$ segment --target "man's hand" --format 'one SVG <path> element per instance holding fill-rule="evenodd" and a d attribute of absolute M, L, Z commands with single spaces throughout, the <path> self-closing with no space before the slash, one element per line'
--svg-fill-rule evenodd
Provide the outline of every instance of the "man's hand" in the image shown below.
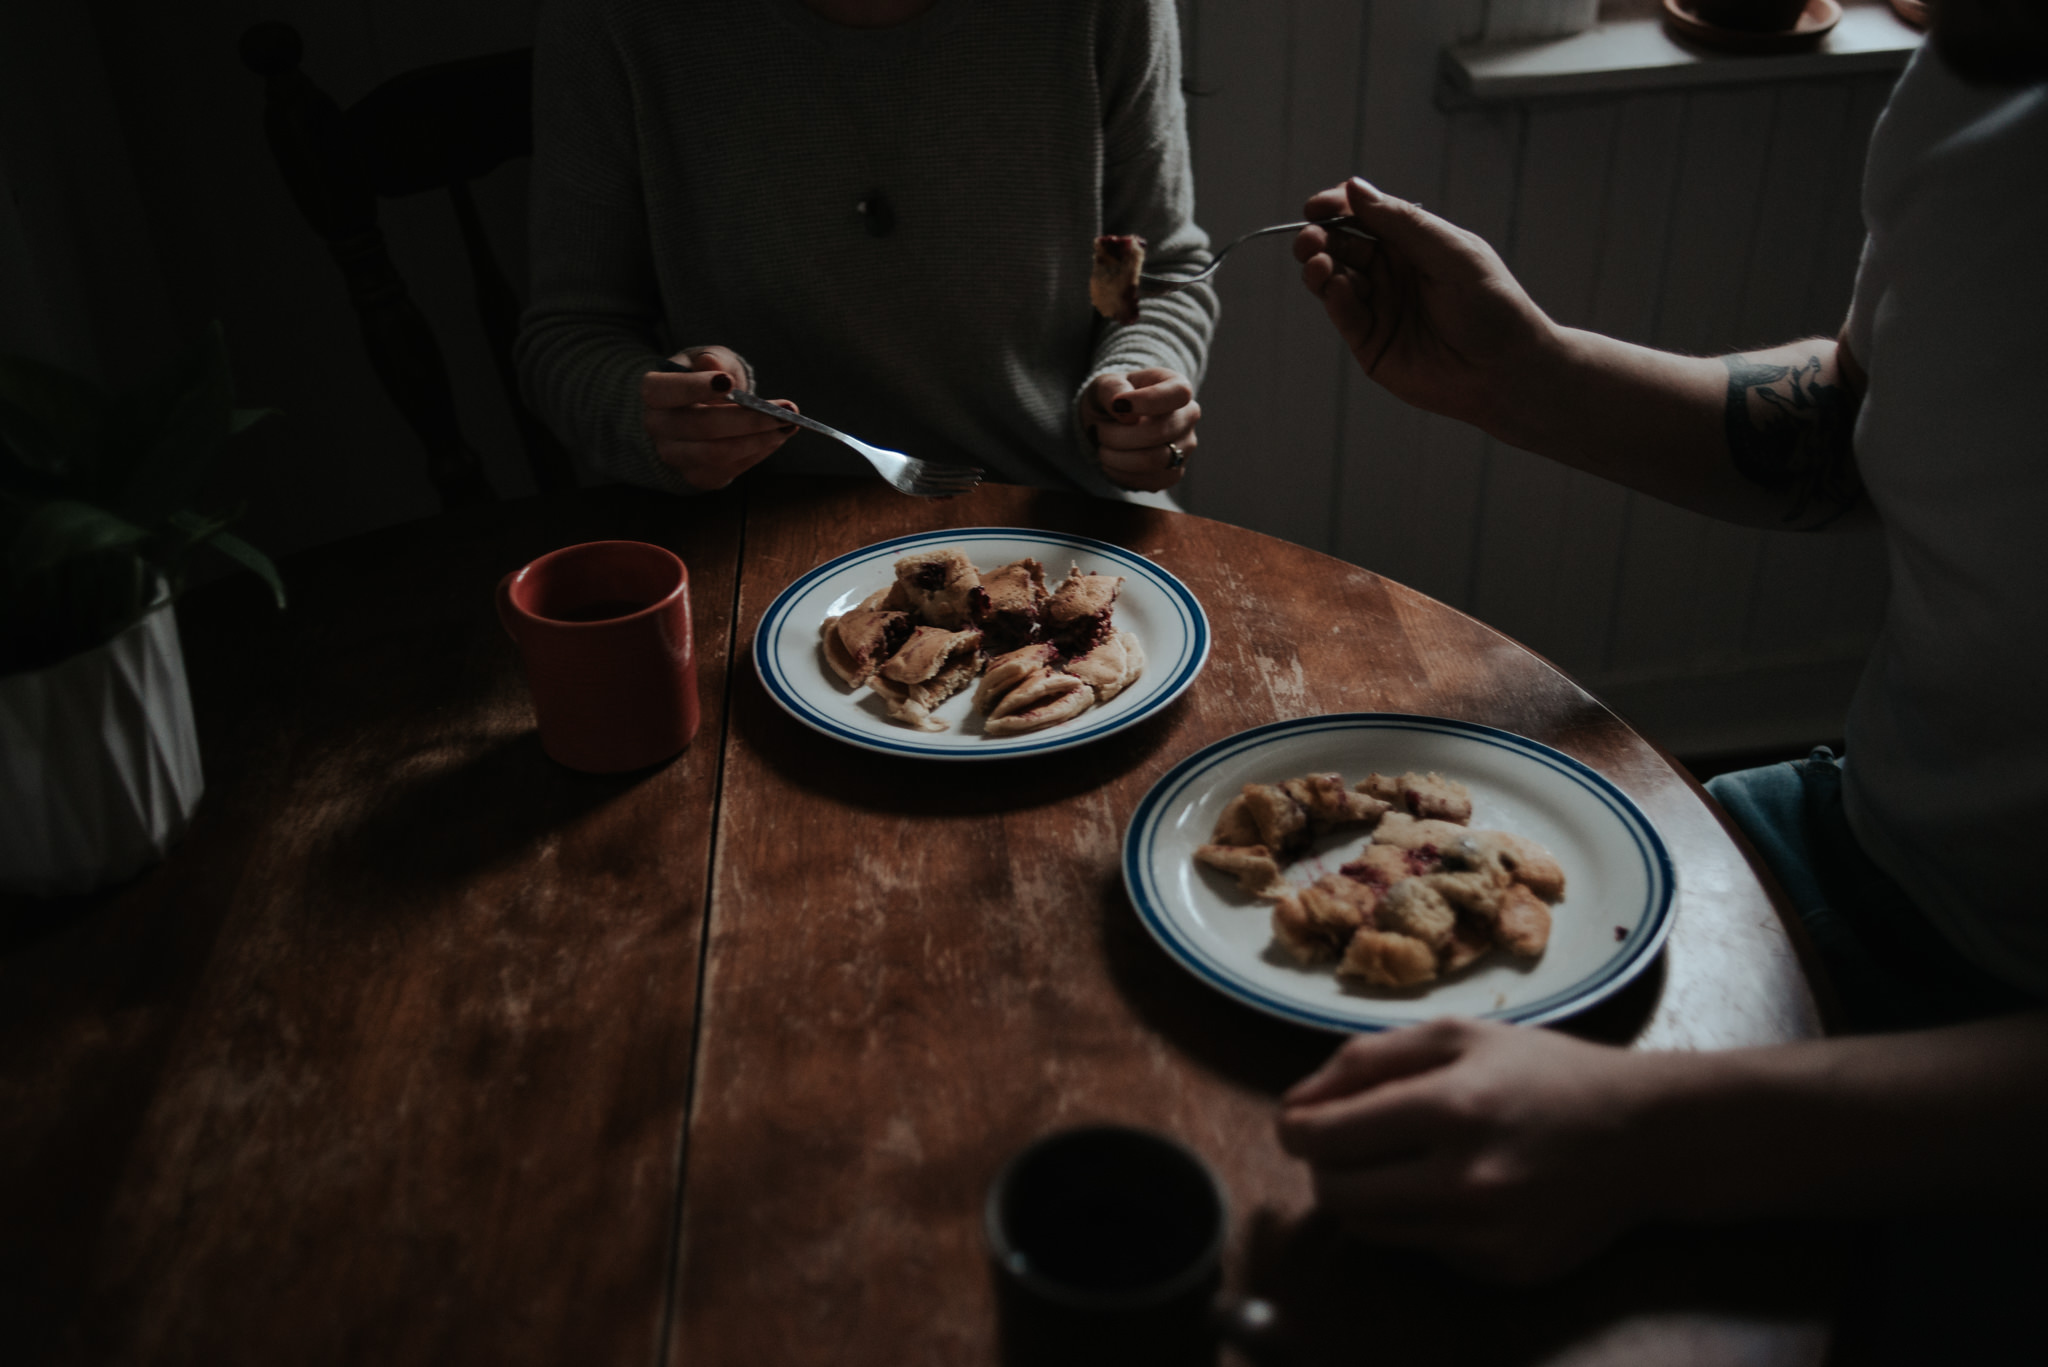
<path fill-rule="evenodd" d="M 1445 1020 L 1350 1041 L 1318 1071 L 1286 1094 L 1277 1128 L 1283 1148 L 1311 1164 L 1319 1200 L 1361 1235 L 1377 1243 L 1428 1250 L 1469 1271 L 1511 1281 L 1538 1280 L 1578 1265 L 1652 1210 L 1648 1189 L 1655 1161 L 1638 1131 L 1654 1081 L 1654 1059 L 1543 1030 L 1458 1019 Z"/>
<path fill-rule="evenodd" d="M 745 381 L 746 369 L 738 356 L 725 347 L 694 347 L 670 359 L 690 368 L 690 373 L 649 372 L 642 379 L 643 426 L 653 440 L 656 456 L 695 488 L 707 491 L 721 488 L 779 448 L 797 428 L 724 401 L 721 396 Z M 776 399 L 774 403 L 795 413 L 795 403 Z"/>
<path fill-rule="evenodd" d="M 1191 382 L 1177 373 L 1163 368 L 1148 368 L 1126 373 L 1099 375 L 1086 389 L 1082 405 L 1083 417 L 1106 478 L 1122 488 L 1149 492 L 1170 488 L 1183 478 L 1185 461 L 1199 443 L 1194 431 L 1202 413 Z"/>
<path fill-rule="evenodd" d="M 1319 220 L 1349 213 L 1379 241 L 1371 242 L 1311 225 L 1297 236 L 1295 248 L 1306 286 L 1317 295 L 1363 371 L 1397 396 L 1418 407 L 1468 422 L 1501 436 L 1514 411 L 1503 399 L 1524 392 L 1540 374 L 1544 360 L 1557 346 L 1556 327 L 1530 299 L 1485 240 L 1355 178 L 1308 200 L 1306 217 Z"/>

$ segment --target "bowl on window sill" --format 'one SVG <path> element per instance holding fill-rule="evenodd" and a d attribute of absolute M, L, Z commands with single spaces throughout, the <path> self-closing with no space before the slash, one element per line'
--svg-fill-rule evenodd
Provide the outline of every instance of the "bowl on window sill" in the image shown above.
<path fill-rule="evenodd" d="M 1682 41 L 1715 51 L 1755 54 L 1801 51 L 1817 45 L 1840 21 L 1843 12 L 1837 0 L 1805 0 L 1804 4 L 1744 3 L 1740 0 L 1663 0 L 1665 28 Z M 1794 15 L 1789 26 L 1785 26 L 1785 14 Z"/>

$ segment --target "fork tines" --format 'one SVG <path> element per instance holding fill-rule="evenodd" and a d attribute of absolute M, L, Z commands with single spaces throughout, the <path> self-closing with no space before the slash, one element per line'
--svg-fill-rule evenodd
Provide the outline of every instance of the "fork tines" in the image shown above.
<path fill-rule="evenodd" d="M 983 480 L 984 472 L 978 467 L 929 462 L 912 458 L 902 472 L 900 479 L 890 481 L 904 492 L 923 497 L 949 497 L 969 492 Z"/>

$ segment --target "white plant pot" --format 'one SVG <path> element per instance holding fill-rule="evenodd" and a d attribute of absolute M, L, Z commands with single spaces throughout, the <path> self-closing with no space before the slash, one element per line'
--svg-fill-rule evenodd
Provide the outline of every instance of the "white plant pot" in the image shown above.
<path fill-rule="evenodd" d="M 1599 0 L 1487 0 L 1480 40 L 1488 43 L 1553 38 L 1582 32 L 1594 26 L 1598 18 Z"/>
<path fill-rule="evenodd" d="M 161 858 L 188 825 L 205 786 L 174 614 L 167 600 L 111 641 L 45 669 L 0 677 L 0 890 L 39 896 L 79 894 L 128 878 Z"/>

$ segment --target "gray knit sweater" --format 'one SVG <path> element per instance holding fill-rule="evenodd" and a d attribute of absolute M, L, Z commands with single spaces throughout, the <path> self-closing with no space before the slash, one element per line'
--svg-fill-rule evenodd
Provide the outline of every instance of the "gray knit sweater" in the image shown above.
<path fill-rule="evenodd" d="M 680 492 L 682 481 L 656 461 L 641 425 L 639 381 L 658 357 L 694 344 L 731 346 L 754 366 L 758 389 L 872 442 L 926 458 L 978 462 L 1000 481 L 1112 493 L 1075 418 L 1079 393 L 1095 375 L 1163 365 L 1200 382 L 1218 307 L 1206 286 L 1147 303 L 1136 325 L 1104 324 L 1087 301 L 1092 238 L 1100 232 L 1137 232 L 1151 241 L 1148 267 L 1190 270 L 1208 259 L 1208 238 L 1195 225 L 1175 14 L 1171 0 L 941 0 L 918 19 L 889 30 L 855 30 L 823 22 L 795 0 L 555 0 L 544 13 L 537 45 L 531 227 L 532 297 L 517 344 L 517 362 L 530 404 L 593 469 L 612 478 Z M 866 472 L 866 466 L 824 438 L 800 433 L 769 464 L 788 470 Z M 855 204 L 879 188 L 894 214 L 894 230 L 876 237 Z"/>

